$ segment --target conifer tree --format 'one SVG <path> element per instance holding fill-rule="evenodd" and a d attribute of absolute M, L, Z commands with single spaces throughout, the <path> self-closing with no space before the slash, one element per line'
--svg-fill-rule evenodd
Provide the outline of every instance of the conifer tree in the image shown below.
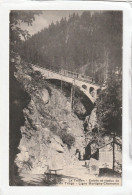
<path fill-rule="evenodd" d="M 100 92 L 99 97 L 97 100 L 96 104 L 97 110 L 97 117 L 100 131 L 101 130 L 105 130 L 103 131 L 109 134 L 114 133 L 119 136 L 123 135 L 122 134 L 122 76 L 121 72 L 111 74 L 108 78 L 107 82 L 106 83 L 106 88 Z"/>

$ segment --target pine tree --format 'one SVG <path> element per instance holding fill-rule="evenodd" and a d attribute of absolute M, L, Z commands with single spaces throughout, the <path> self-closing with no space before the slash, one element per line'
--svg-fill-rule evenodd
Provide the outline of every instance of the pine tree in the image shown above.
<path fill-rule="evenodd" d="M 97 117 L 100 131 L 101 130 L 105 130 L 103 131 L 109 134 L 114 133 L 116 133 L 116 135 L 121 136 L 122 134 L 122 76 L 121 72 L 111 74 L 108 78 L 106 85 L 106 88 L 100 92 L 99 97 L 97 100 L 96 104 L 97 110 Z"/>

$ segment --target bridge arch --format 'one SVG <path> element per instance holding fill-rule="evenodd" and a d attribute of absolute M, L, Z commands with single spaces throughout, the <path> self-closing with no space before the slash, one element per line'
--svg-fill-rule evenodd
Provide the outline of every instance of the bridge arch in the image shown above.
<path fill-rule="evenodd" d="M 98 90 L 97 88 L 97 95 L 99 95 L 101 91 L 100 87 Z"/>
<path fill-rule="evenodd" d="M 89 88 L 89 93 L 92 93 L 94 90 L 94 88 L 92 87 Z"/>

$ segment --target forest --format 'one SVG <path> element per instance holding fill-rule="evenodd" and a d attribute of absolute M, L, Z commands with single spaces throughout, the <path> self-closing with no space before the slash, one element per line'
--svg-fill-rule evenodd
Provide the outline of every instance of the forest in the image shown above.
<path fill-rule="evenodd" d="M 96 82 L 103 83 L 106 77 L 105 72 L 106 67 L 106 63 L 108 64 L 107 71 L 109 75 L 117 69 L 121 71 L 122 65 L 122 12 L 118 11 L 84 11 L 80 16 L 77 12 L 72 14 L 67 18 L 62 17 L 61 21 L 52 22 L 48 27 L 43 29 L 29 38 L 29 36 L 24 36 L 24 40 L 21 40 L 21 44 L 17 48 L 20 52 L 22 57 L 27 61 L 34 64 L 53 70 L 58 71 L 61 69 L 71 70 L 72 71 L 85 74 L 94 78 Z"/>

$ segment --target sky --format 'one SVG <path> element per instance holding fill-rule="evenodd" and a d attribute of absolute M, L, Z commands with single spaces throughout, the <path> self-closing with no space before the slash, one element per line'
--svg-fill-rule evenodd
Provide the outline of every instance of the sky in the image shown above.
<path fill-rule="evenodd" d="M 30 35 L 32 35 L 36 33 L 49 26 L 52 22 L 52 20 L 55 24 L 57 22 L 55 21 L 60 21 L 62 17 L 64 17 L 68 18 L 70 14 L 73 14 L 74 12 L 80 14 L 82 14 L 83 11 L 75 10 L 77 11 L 71 10 L 62 11 L 64 10 L 59 10 L 55 11 L 54 10 L 50 11 L 42 11 L 42 15 L 41 13 L 38 17 L 38 15 L 35 16 L 35 22 L 34 20 L 32 26 L 28 26 L 27 24 L 23 23 L 21 24 L 21 28 L 28 31 Z"/>

